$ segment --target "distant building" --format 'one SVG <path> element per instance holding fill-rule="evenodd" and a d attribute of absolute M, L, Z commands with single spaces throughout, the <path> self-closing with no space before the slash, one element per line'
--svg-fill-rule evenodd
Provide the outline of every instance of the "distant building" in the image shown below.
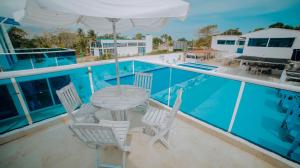
<path fill-rule="evenodd" d="M 271 29 L 262 30 L 238 36 L 226 35 L 221 35 L 213 36 L 212 41 L 211 48 L 220 51 L 224 53 L 224 55 L 235 57 L 237 56 L 241 56 L 277 59 L 296 60 L 300 60 L 300 30 L 293 30 L 277 28 L 269 28 Z"/>
<path fill-rule="evenodd" d="M 174 41 L 173 44 L 173 51 L 186 51 L 188 47 L 188 45 L 187 41 Z"/>
<path fill-rule="evenodd" d="M 144 39 L 140 40 L 124 39 L 118 39 L 117 42 L 117 52 L 119 56 L 123 56 L 140 55 L 144 55 L 147 53 L 151 53 L 152 51 L 153 46 L 152 41 L 152 36 L 150 35 L 146 35 Z M 106 54 L 107 53 L 113 54 L 114 48 L 114 40 L 112 39 L 107 39 L 97 38 L 97 40 L 91 43 L 90 50 L 91 55 L 94 56 L 101 56 Z"/>
<path fill-rule="evenodd" d="M 242 45 L 244 41 L 242 42 L 239 41 L 240 37 L 241 36 L 235 35 L 217 35 L 212 37 L 211 48 L 218 51 L 221 51 L 223 56 L 228 57 L 233 57 L 237 55 L 237 49 L 241 43 Z"/>

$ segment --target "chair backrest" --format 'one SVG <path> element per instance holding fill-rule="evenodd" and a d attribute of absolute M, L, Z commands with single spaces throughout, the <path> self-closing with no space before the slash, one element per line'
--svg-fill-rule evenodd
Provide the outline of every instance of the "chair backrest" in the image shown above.
<path fill-rule="evenodd" d="M 170 113 L 166 119 L 167 120 L 166 123 L 166 128 L 172 127 L 171 126 L 176 117 L 177 112 L 178 112 L 180 107 L 182 103 L 182 96 L 183 90 L 181 87 L 177 92 L 177 97 L 175 101 L 174 105 L 171 111 L 170 112 Z"/>
<path fill-rule="evenodd" d="M 152 83 L 153 76 L 152 73 L 143 73 L 137 72 L 139 73 L 135 73 L 134 86 L 145 89 L 146 91 L 149 95 L 149 96 L 151 95 Z"/>
<path fill-rule="evenodd" d="M 78 108 L 83 104 L 82 101 L 78 95 L 78 94 L 72 82 L 71 83 L 67 85 L 59 90 L 56 91 L 58 97 L 61 102 L 68 113 L 73 117 L 72 112 Z"/>
<path fill-rule="evenodd" d="M 70 124 L 69 127 L 71 130 L 80 140 L 88 145 L 98 145 L 102 147 L 106 146 L 107 145 L 114 145 L 120 147 L 121 144 L 120 143 L 112 127 L 99 125 L 99 124 L 79 123 L 72 123 L 74 124 Z"/>

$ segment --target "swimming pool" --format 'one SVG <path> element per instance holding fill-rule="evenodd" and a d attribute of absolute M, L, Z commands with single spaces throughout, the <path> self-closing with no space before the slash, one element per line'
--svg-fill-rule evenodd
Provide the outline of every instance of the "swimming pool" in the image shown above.
<path fill-rule="evenodd" d="M 188 62 L 190 63 L 179 64 L 179 66 L 190 67 L 190 68 L 194 68 L 202 70 L 206 70 L 210 71 L 215 69 L 219 67 L 200 63 L 192 63 Z"/>
<path fill-rule="evenodd" d="M 184 113 L 223 130 L 227 132 L 229 127 L 242 82 L 238 80 L 234 80 L 190 71 L 137 61 L 126 61 L 120 63 L 121 84 L 133 84 L 134 76 L 134 72 L 148 72 L 153 74 L 153 82 L 151 96 L 153 99 L 171 107 L 173 106 L 176 95 L 176 91 L 180 88 L 184 88 L 183 101 L 180 110 Z M 18 85 L 21 91 L 21 95 L 25 101 L 27 109 L 32 119 L 33 123 L 35 123 L 66 113 L 57 98 L 55 91 L 72 81 L 84 102 L 88 102 L 92 92 L 92 87 L 95 91 L 105 87 L 116 84 L 115 64 L 109 62 L 108 64 L 96 65 L 88 67 L 83 67 L 62 71 L 25 76 L 20 76 L 15 78 Z M 250 142 L 282 156 L 286 158 L 300 163 L 300 151 L 299 147 L 289 158 L 286 154 L 292 143 L 281 139 L 279 127 L 286 115 L 278 107 L 278 103 L 281 99 L 278 95 L 278 89 L 250 83 L 246 83 L 234 124 L 230 133 L 242 138 Z M 0 119 L 0 134 L 29 125 L 25 116 L 24 107 L 22 107 L 14 90 L 11 79 L 1 79 L 0 84 L 1 96 L 6 98 L 4 104 L 5 109 L 1 109 L 1 113 L 6 115 Z"/>

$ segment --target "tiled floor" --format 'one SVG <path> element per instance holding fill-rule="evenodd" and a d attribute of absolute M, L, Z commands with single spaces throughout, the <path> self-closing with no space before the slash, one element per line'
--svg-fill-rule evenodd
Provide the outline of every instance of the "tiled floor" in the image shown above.
<path fill-rule="evenodd" d="M 133 131 L 129 137 L 131 145 L 131 152 L 127 158 L 127 168 L 164 168 L 172 167 L 197 168 L 201 167 L 210 168 L 218 168 L 247 167 L 251 168 L 258 167 L 270 168 L 274 166 L 230 144 L 179 119 L 176 119 L 173 133 L 171 137 L 171 148 L 167 149 L 158 142 L 153 146 L 148 146 L 149 136 L 137 131 Z M 22 138 L 10 142 L 0 146 L 0 168 L 39 168 L 43 167 L 56 168 L 89 168 L 95 167 L 95 150 L 89 148 L 73 136 L 64 122 L 59 121 L 59 123 Z M 102 154 L 102 159 L 108 162 L 120 163 L 121 159 L 121 153 L 115 148 L 107 148 Z M 141 112 L 130 112 L 131 124 L 131 128 L 142 126 L 140 120 L 142 116 Z M 105 112 L 97 115 L 100 118 L 110 119 L 110 114 Z"/>

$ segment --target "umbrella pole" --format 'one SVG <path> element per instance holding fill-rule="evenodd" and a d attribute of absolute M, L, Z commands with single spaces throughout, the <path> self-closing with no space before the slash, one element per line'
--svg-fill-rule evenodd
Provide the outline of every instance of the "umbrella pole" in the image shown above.
<path fill-rule="evenodd" d="M 113 32 L 114 44 L 114 50 L 113 54 L 114 53 L 116 68 L 116 69 L 117 85 L 120 86 L 120 80 L 119 69 L 119 65 L 117 53 L 117 38 L 116 29 L 116 25 L 117 19 L 112 19 Z"/>

